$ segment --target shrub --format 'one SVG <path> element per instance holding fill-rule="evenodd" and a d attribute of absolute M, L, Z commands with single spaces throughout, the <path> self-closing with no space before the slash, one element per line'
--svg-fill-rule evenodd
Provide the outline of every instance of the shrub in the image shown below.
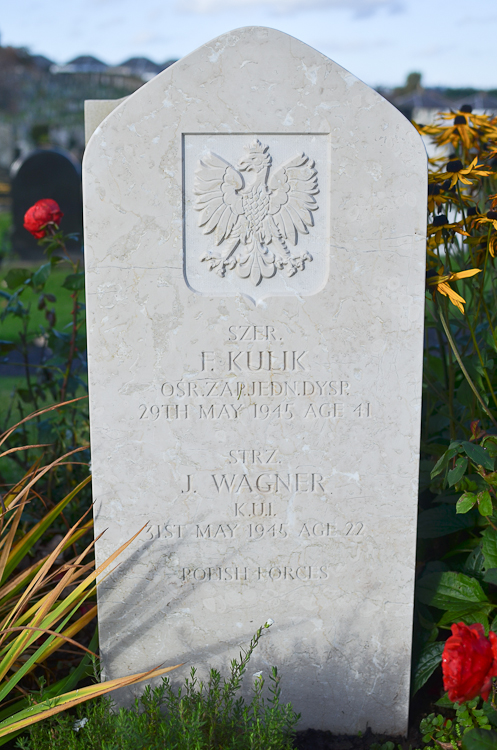
<path fill-rule="evenodd" d="M 78 709 L 76 715 L 63 714 L 31 727 L 29 737 L 20 739 L 17 746 L 26 750 L 96 750 L 163 750 L 168 747 L 180 750 L 292 750 L 296 723 L 300 718 L 289 705 L 283 706 L 280 702 L 279 678 L 275 667 L 271 670 L 268 700 L 263 695 L 265 682 L 260 674 L 254 675 L 253 697 L 249 703 L 236 695 L 240 688 L 250 657 L 267 625 L 257 631 L 246 652 L 242 652 L 238 660 L 232 660 L 229 679 L 222 680 L 219 672 L 213 669 L 206 685 L 198 681 L 194 667 L 182 687 L 175 691 L 167 678 L 155 689 L 147 687 L 140 699 L 136 700 L 134 709 L 123 709 L 115 713 L 110 700 L 94 701 Z"/>

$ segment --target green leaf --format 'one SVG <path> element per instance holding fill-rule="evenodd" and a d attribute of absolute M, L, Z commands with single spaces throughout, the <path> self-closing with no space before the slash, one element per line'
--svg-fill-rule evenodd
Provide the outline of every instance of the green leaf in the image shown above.
<path fill-rule="evenodd" d="M 455 468 L 448 471 L 448 483 L 451 487 L 455 485 L 462 478 L 466 471 L 468 464 L 468 459 L 464 457 L 459 457 L 456 462 Z"/>
<path fill-rule="evenodd" d="M 490 702 L 484 702 L 482 708 L 485 715 L 489 721 L 493 726 L 497 726 L 497 712 L 492 706 Z"/>
<path fill-rule="evenodd" d="M 460 571 L 472 577 L 480 578 L 482 575 L 485 567 L 485 563 L 481 544 L 478 544 L 471 552 L 468 556 L 464 564 L 464 568 Z"/>
<path fill-rule="evenodd" d="M 491 583 L 489 584 L 497 585 L 497 568 L 491 568 L 484 573 L 483 580 L 487 583 Z M 492 624 L 491 629 L 497 632 L 497 616 Z"/>
<path fill-rule="evenodd" d="M 453 443 L 449 448 L 441 457 L 437 462 L 430 475 L 432 479 L 439 474 L 445 469 L 448 464 L 449 460 L 455 456 L 459 451 L 459 443 L 456 448 Z"/>
<path fill-rule="evenodd" d="M 488 435 L 483 438 L 482 443 L 483 447 L 487 448 L 490 455 L 495 457 L 497 454 L 497 436 L 493 435 Z"/>
<path fill-rule="evenodd" d="M 477 496 L 478 504 L 478 509 L 481 515 L 485 517 L 491 516 L 493 512 L 492 498 L 488 490 L 484 490 L 486 491 L 479 492 Z"/>
<path fill-rule="evenodd" d="M 494 730 L 482 729 L 473 729 L 462 736 L 462 750 L 496 750 L 497 746 L 497 734 Z"/>
<path fill-rule="evenodd" d="M 449 572 L 427 574 L 418 581 L 416 595 L 422 603 L 444 610 L 452 610 L 462 603 L 475 602 L 489 602 L 481 586 L 477 580 L 461 573 Z"/>
<path fill-rule="evenodd" d="M 61 286 L 66 289 L 78 291 L 84 289 L 85 281 L 85 276 L 84 272 L 79 272 L 77 273 L 68 275 Z"/>
<path fill-rule="evenodd" d="M 457 502 L 456 507 L 456 514 L 465 514 L 471 510 L 477 502 L 477 498 L 474 493 L 466 492 L 461 496 Z"/>
<path fill-rule="evenodd" d="M 475 464 L 480 465 L 491 471 L 494 469 L 494 460 L 487 450 L 484 448 L 468 441 L 462 441 L 461 446 L 467 455 Z"/>
<path fill-rule="evenodd" d="M 481 623 L 484 627 L 487 633 L 489 629 L 489 623 L 488 616 L 490 612 L 494 607 L 491 603 L 471 603 L 469 604 L 463 604 L 456 606 L 445 612 L 439 622 L 437 623 L 439 627 L 445 627 L 457 622 L 463 622 L 468 625 L 476 623 Z"/>
<path fill-rule="evenodd" d="M 431 643 L 424 647 L 417 664 L 414 669 L 413 674 L 413 695 L 423 686 L 435 670 L 440 665 L 443 649 L 445 644 L 442 642 Z"/>
<path fill-rule="evenodd" d="M 420 513 L 418 517 L 418 538 L 423 539 L 427 539 L 440 537 L 475 526 L 477 515 L 473 514 L 463 515 L 457 515 L 452 504 L 444 504 Z"/>
<path fill-rule="evenodd" d="M 24 268 L 14 268 L 9 270 L 5 277 L 5 281 L 9 289 L 15 289 L 23 284 L 28 279 L 31 277 L 31 273 L 28 269 Z"/>
<path fill-rule="evenodd" d="M 43 265 L 33 274 L 32 279 L 33 286 L 37 287 L 41 287 L 45 284 L 49 277 L 51 272 L 51 265 L 52 264 L 48 263 Z"/>
<path fill-rule="evenodd" d="M 482 532 L 482 548 L 486 569 L 497 568 L 497 532 L 493 528 L 489 527 Z"/>
<path fill-rule="evenodd" d="M 448 695 L 448 693 L 445 693 L 439 700 L 434 703 L 436 706 L 444 708 L 454 708 L 455 704 L 449 700 Z"/>

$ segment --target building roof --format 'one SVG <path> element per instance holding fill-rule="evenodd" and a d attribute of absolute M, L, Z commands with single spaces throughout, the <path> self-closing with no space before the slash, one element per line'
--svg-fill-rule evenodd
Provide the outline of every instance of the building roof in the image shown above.
<path fill-rule="evenodd" d="M 82 56 L 79 56 L 70 61 L 65 66 L 58 66 L 58 72 L 89 73 L 103 73 L 108 69 L 108 65 L 102 61 L 90 55 L 86 55 Z"/>

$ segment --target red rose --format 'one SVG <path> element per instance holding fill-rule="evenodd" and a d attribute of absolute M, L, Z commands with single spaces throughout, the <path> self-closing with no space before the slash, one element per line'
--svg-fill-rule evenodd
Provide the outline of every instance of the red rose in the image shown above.
<path fill-rule="evenodd" d="M 51 199 L 43 199 L 38 201 L 27 211 L 24 217 L 24 225 L 25 229 L 38 239 L 45 237 L 47 233 L 47 227 L 52 226 L 58 228 L 61 219 L 63 215 L 57 202 Z"/>
<path fill-rule="evenodd" d="M 448 693 L 449 700 L 455 703 L 460 703 L 470 700 L 479 695 L 486 701 L 490 692 L 492 676 L 497 676 L 497 634 L 489 632 L 489 638 L 485 637 L 483 625 L 479 623 L 468 626 L 461 622 L 451 626 L 452 634 L 446 641 L 442 656 L 442 664 L 444 688 Z"/>

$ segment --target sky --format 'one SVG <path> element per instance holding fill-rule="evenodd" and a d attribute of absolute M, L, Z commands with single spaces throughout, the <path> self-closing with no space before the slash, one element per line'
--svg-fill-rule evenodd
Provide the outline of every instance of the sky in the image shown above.
<path fill-rule="evenodd" d="M 117 64 L 131 57 L 144 56 L 158 62 L 181 57 L 223 33 L 244 26 L 266 26 L 278 29 L 300 39 L 334 60 L 370 85 L 398 86 L 402 84 L 410 71 L 422 72 L 424 86 L 473 87 L 479 89 L 497 88 L 497 0 L 338 0 L 14 0 L 4 0 L 0 18 L 0 43 L 5 46 L 27 47 L 32 54 L 43 54 L 58 63 L 64 63 L 79 55 L 91 54 L 110 64 Z"/>

